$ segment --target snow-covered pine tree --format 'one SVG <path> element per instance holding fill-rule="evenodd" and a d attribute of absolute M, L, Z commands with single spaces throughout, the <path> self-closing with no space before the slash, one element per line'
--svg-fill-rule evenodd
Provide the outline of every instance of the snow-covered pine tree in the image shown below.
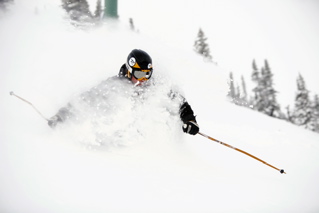
<path fill-rule="evenodd" d="M 235 87 L 235 82 L 232 71 L 231 73 L 230 71 L 229 80 L 229 88 L 228 97 L 230 98 L 231 102 L 235 103 L 237 105 L 244 106 L 248 106 L 247 100 L 247 96 L 246 87 L 245 81 L 243 75 L 241 78 L 242 82 L 242 89 L 237 82 Z"/>
<path fill-rule="evenodd" d="M 249 105 L 247 99 L 247 92 L 245 80 L 243 74 L 241 77 L 242 91 L 240 95 L 241 103 L 241 105 L 247 106 Z"/>
<path fill-rule="evenodd" d="M 133 18 L 129 18 L 130 29 L 133 31 L 135 31 L 135 27 L 134 23 Z"/>
<path fill-rule="evenodd" d="M 92 15 L 89 9 L 89 5 L 87 1 L 88 0 L 62 0 L 62 7 L 67 11 L 69 15 L 72 20 L 77 22 L 80 23 L 88 22 L 92 21 Z"/>
<path fill-rule="evenodd" d="M 292 114 L 290 110 L 290 106 L 288 104 L 286 107 L 286 114 L 285 119 L 290 122 L 292 122 Z"/>
<path fill-rule="evenodd" d="M 236 102 L 234 101 L 236 94 L 234 84 L 233 74 L 234 73 L 230 72 L 229 77 L 229 88 L 228 97 L 230 98 L 231 102 Z"/>
<path fill-rule="evenodd" d="M 9 4 L 13 4 L 14 2 L 14 0 L 0 0 L 0 9 L 2 10 L 6 10 L 7 7 L 11 5 Z"/>
<path fill-rule="evenodd" d="M 269 64 L 267 60 L 265 60 L 264 68 L 262 69 L 260 81 L 260 85 L 262 89 L 261 100 L 262 98 L 262 102 L 263 108 L 262 106 L 262 111 L 266 114 L 273 117 L 281 117 L 280 106 L 277 101 L 276 96 L 277 91 L 274 89 L 273 84 L 273 75 L 269 66 Z"/>
<path fill-rule="evenodd" d="M 251 100 L 250 99 L 250 104 L 251 104 L 253 109 L 259 111 L 262 109 L 261 102 L 261 92 L 260 81 L 260 77 L 261 75 L 259 70 L 256 64 L 255 60 L 253 60 L 252 65 L 252 73 L 251 78 L 254 83 L 255 83 L 255 88 L 254 86 L 252 90 L 253 92 L 253 96 Z"/>
<path fill-rule="evenodd" d="M 240 87 L 237 83 L 236 85 L 235 90 L 235 99 L 234 97 L 235 104 L 240 105 L 242 105 L 241 98 L 240 99 L 241 95 Z"/>
<path fill-rule="evenodd" d="M 295 102 L 294 109 L 292 117 L 292 122 L 297 125 L 306 127 L 307 123 L 309 123 L 311 119 L 312 115 L 311 104 L 309 98 L 309 92 L 306 88 L 306 85 L 304 79 L 300 73 L 297 79 L 297 90 L 295 98 Z"/>
<path fill-rule="evenodd" d="M 204 33 L 201 28 L 200 28 L 198 32 L 197 37 L 194 44 L 194 48 L 195 52 L 196 52 L 204 57 L 204 59 L 211 62 L 212 60 L 212 55 L 211 57 L 209 46 L 207 42 L 207 38 L 205 37 Z"/>
<path fill-rule="evenodd" d="M 317 95 L 314 96 L 313 107 L 312 105 L 313 114 L 312 112 L 313 119 L 312 119 L 314 123 L 314 131 L 319 133 L 319 96 Z"/>
<path fill-rule="evenodd" d="M 5 11 L 10 2 L 13 2 L 13 0 L 0 0 L 0 13 L 2 10 Z"/>
<path fill-rule="evenodd" d="M 256 64 L 255 60 L 253 60 L 253 67 L 252 78 L 253 82 L 257 85 L 253 88 L 254 95 L 253 99 L 251 102 L 252 106 L 253 104 L 253 109 L 254 109 L 261 112 L 273 117 L 279 117 L 281 118 L 283 116 L 280 110 L 280 106 L 277 102 L 276 97 L 276 93 L 277 93 L 273 87 L 273 79 L 272 81 L 273 76 L 267 60 L 265 60 L 265 63 L 263 68 L 262 66 L 260 73 L 259 71 Z"/>
<path fill-rule="evenodd" d="M 311 101 L 310 99 L 310 113 L 308 113 L 309 118 L 310 117 L 309 121 L 305 124 L 305 128 L 316 132 L 319 132 L 319 114 L 318 116 L 319 110 L 318 112 L 319 104 L 319 100 L 317 95 L 315 95 L 314 100 L 315 101 Z"/>
<path fill-rule="evenodd" d="M 254 59 L 252 63 L 253 72 L 252 73 L 252 79 L 254 82 L 258 82 L 259 78 L 259 74 L 258 67 L 257 67 L 255 59 Z"/>
<path fill-rule="evenodd" d="M 103 12 L 101 0 L 97 0 L 96 8 L 94 14 L 95 19 L 100 20 L 102 18 Z"/>
<path fill-rule="evenodd" d="M 265 70 L 264 67 L 262 67 L 260 72 L 260 76 L 257 83 L 258 83 L 258 98 L 256 102 L 256 109 L 261 112 L 264 113 L 265 113 L 266 99 L 266 95 L 265 91 L 266 85 L 266 79 L 264 78 L 265 74 Z"/>

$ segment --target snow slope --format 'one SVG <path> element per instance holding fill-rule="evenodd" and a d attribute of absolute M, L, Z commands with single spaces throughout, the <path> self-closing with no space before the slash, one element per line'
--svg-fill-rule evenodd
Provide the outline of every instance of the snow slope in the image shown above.
<path fill-rule="evenodd" d="M 17 5 L 16 10 L 1 18 L 0 29 L 1 104 L 0 161 L 0 212 L 40 212 L 171 212 L 318 212 L 319 188 L 317 184 L 319 173 L 319 135 L 295 126 L 281 120 L 273 119 L 259 113 L 232 105 L 225 98 L 227 87 L 226 78 L 228 74 L 212 64 L 207 64 L 191 50 L 187 51 L 157 41 L 150 36 L 130 32 L 125 23 L 107 23 L 99 28 L 86 31 L 74 29 L 61 18 L 62 12 L 54 6 L 38 7 L 36 14 L 33 7 L 26 9 L 25 5 Z M 155 70 L 154 77 L 165 83 L 148 91 L 149 98 L 139 105 L 132 105 L 129 99 L 121 99 L 111 104 L 128 107 L 120 108 L 111 122 L 97 130 L 90 117 L 81 124 L 67 123 L 52 131 L 42 118 L 27 104 L 8 94 L 12 91 L 32 102 L 48 118 L 73 98 L 117 73 L 132 48 L 143 48 L 153 57 Z M 198 135 L 192 136 L 181 133 L 179 120 L 162 110 L 170 104 L 163 101 L 165 89 L 172 87 L 183 92 L 195 111 L 202 132 L 246 151 L 277 167 L 285 169 L 287 175 L 282 175 L 277 171 L 247 156 Z M 97 136 L 114 131 L 114 125 L 118 125 L 122 135 L 107 138 L 106 143 L 98 143 Z M 114 114 L 107 113 L 93 121 L 102 123 Z M 122 128 L 121 124 L 129 121 L 134 123 L 129 128 Z M 125 120 L 119 110 L 126 114 Z"/>

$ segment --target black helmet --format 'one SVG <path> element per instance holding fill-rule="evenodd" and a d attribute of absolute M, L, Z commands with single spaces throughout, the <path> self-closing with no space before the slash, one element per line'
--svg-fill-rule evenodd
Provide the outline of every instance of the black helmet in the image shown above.
<path fill-rule="evenodd" d="M 133 49 L 127 58 L 126 65 L 128 72 L 128 78 L 132 78 L 133 75 L 137 80 L 143 79 L 146 80 L 150 79 L 153 70 L 152 61 L 151 57 L 144 51 L 139 49 Z"/>

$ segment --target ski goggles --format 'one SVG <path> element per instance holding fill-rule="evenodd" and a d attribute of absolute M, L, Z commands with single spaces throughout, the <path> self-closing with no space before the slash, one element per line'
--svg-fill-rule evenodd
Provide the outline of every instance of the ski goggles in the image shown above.
<path fill-rule="evenodd" d="M 143 78 L 150 79 L 152 74 L 152 70 L 147 70 L 133 69 L 133 72 L 132 73 L 134 77 L 138 80 L 143 79 Z"/>

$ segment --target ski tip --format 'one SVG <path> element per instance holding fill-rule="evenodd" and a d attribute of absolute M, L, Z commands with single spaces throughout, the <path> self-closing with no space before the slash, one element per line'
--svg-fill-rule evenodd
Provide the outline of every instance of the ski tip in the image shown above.
<path fill-rule="evenodd" d="M 286 174 L 284 170 L 282 168 L 280 171 L 281 174 Z"/>

